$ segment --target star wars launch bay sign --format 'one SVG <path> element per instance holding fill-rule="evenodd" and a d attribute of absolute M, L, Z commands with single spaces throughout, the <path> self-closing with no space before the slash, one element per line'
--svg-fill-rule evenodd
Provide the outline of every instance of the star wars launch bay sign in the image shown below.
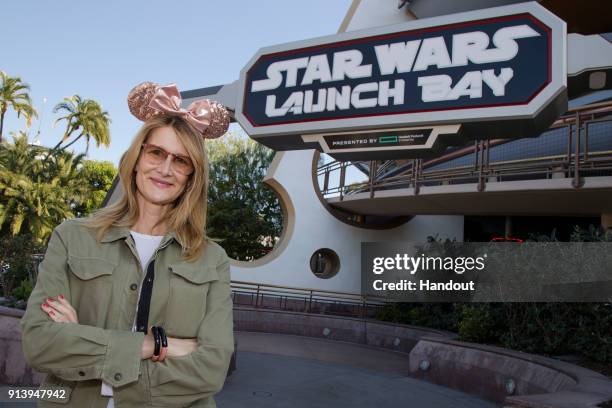
<path fill-rule="evenodd" d="M 463 145 L 468 139 L 536 136 L 567 109 L 566 76 L 566 27 L 563 21 L 535 2 L 530 2 L 451 15 L 325 37 L 261 49 L 241 72 L 236 118 L 250 136 L 259 142 L 277 150 L 316 148 L 342 159 L 377 159 L 426 156 L 451 144 Z"/>

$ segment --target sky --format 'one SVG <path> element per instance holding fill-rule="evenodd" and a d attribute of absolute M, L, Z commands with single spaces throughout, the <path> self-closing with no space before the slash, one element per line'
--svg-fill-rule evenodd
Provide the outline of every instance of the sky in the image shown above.
<path fill-rule="evenodd" d="M 54 106 L 65 98 L 75 94 L 98 101 L 112 119 L 110 148 L 98 147 L 91 141 L 88 158 L 107 160 L 116 164 L 142 123 L 129 114 L 126 99 L 131 88 L 141 82 L 150 81 L 160 84 L 176 83 L 180 91 L 230 83 L 237 79 L 242 68 L 257 51 L 263 47 L 328 35 L 336 33 L 350 5 L 352 0 L 262 0 L 258 1 L 182 0 L 172 2 L 155 0 L 55 1 L 29 0 L 11 0 L 2 3 L 3 21 L 0 27 L 0 69 L 12 76 L 18 76 L 31 87 L 30 95 L 39 115 L 28 132 L 32 143 L 39 128 L 41 144 L 52 147 L 60 140 L 66 123 L 53 124 L 60 115 L 52 113 Z M 25 121 L 9 111 L 5 117 L 4 136 L 25 128 Z M 85 144 L 79 141 L 69 148 L 78 153 L 85 152 Z M 233 124 L 230 130 L 240 131 Z"/>

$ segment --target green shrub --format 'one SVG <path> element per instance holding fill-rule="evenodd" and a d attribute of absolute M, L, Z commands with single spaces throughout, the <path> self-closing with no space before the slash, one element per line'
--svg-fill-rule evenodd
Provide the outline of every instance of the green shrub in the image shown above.
<path fill-rule="evenodd" d="M 488 304 L 469 304 L 462 307 L 461 319 L 458 324 L 458 333 L 461 340 L 480 343 L 488 343 L 495 342 L 499 336 L 499 332 L 498 328 L 501 324 L 498 311 Z"/>
<path fill-rule="evenodd" d="M 604 304 L 584 304 L 580 305 L 582 310 L 574 319 L 575 328 L 574 333 L 569 340 L 572 349 L 578 351 L 583 355 L 595 361 L 612 364 L 612 304 L 608 303 Z"/>
<path fill-rule="evenodd" d="M 13 291 L 13 297 L 14 297 L 18 300 L 20 300 L 27 301 L 33 289 L 32 284 L 29 279 L 26 279 L 21 281 L 20 285 L 16 287 Z"/>
<path fill-rule="evenodd" d="M 15 296 L 13 292 L 25 280 L 29 280 L 32 275 L 33 277 L 34 267 L 31 254 L 37 249 L 33 244 L 33 240 L 30 234 L 22 234 L 24 235 L 9 236 L 5 235 L 0 237 L 0 286 L 2 290 L 2 296 L 7 298 Z"/>
<path fill-rule="evenodd" d="M 382 320 L 446 330 L 457 332 L 461 340 L 473 342 L 493 344 L 512 349 L 536 354 L 551 355 L 577 354 L 599 363 L 612 364 L 612 303 L 418 303 L 397 303 L 384 307 L 377 316 Z M 612 234 L 600 228 L 591 226 L 587 230 L 576 227 L 570 238 L 571 242 L 603 242 L 612 240 Z M 557 242 L 555 230 L 549 235 L 531 235 L 529 240 L 543 242 Z M 442 246 L 452 248 L 453 241 L 442 241 L 436 236 L 428 239 L 429 244 L 438 244 L 429 247 L 435 250 Z"/>
<path fill-rule="evenodd" d="M 569 342 L 573 334 L 574 319 L 581 314 L 581 304 L 557 303 L 509 303 L 503 305 L 505 310 L 507 322 L 507 329 L 500 335 L 499 342 L 506 347 L 527 352 L 551 355 L 567 354 L 573 352 Z"/>
<path fill-rule="evenodd" d="M 376 317 L 380 320 L 458 332 L 460 340 L 479 343 L 491 344 L 535 354 L 554 355 L 576 354 L 604 364 L 612 364 L 612 304 L 604 303 L 444 303 L 437 304 L 397 303 L 386 306 L 380 310 Z"/>

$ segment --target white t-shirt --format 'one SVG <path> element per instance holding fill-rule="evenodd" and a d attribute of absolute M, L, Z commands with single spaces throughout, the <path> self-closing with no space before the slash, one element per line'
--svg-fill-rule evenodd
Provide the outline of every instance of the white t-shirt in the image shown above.
<path fill-rule="evenodd" d="M 155 252 L 162 240 L 164 236 L 157 236 L 142 234 L 134 231 L 130 231 L 135 243 L 136 249 L 139 256 L 142 269 L 141 282 L 145 275 L 145 267 Z M 112 396 L 113 392 L 112 387 L 104 382 L 102 382 L 101 394 L 105 396 Z M 114 402 L 113 398 L 110 398 L 107 405 L 107 408 L 114 408 Z M 135 321 L 133 324 L 132 331 L 135 329 Z M 139 287 L 142 288 L 142 283 Z M 139 292 L 139 299 L 140 297 L 140 290 Z"/>

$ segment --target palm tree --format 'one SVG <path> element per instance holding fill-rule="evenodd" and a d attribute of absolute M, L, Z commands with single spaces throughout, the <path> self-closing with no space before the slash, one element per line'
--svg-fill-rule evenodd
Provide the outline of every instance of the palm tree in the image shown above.
<path fill-rule="evenodd" d="M 87 199 L 88 186 L 80 181 L 79 172 L 84 155 L 75 155 L 64 151 L 56 152 L 50 161 L 42 161 L 40 157 L 45 148 L 28 145 L 26 133 L 22 133 L 15 137 L 15 144 L 3 143 L 0 147 L 0 229 L 7 228 L 9 233 L 13 236 L 27 231 L 32 235 L 38 244 L 43 244 L 50 235 L 54 227 L 67 218 L 73 218 L 75 209 Z"/>
<path fill-rule="evenodd" d="M 83 99 L 78 95 L 74 95 L 55 106 L 54 112 L 65 112 L 66 114 L 55 121 L 57 123 L 65 119 L 66 123 L 66 129 L 62 139 L 57 145 L 53 147 L 52 151 L 60 149 L 60 145 L 70 138 L 75 132 L 79 132 L 78 136 L 68 144 L 61 147 L 62 150 L 72 145 L 82 137 L 86 137 L 86 156 L 88 152 L 90 139 L 93 138 L 98 148 L 101 144 L 107 147 L 110 145 L 110 135 L 109 126 L 111 121 L 108 114 L 96 101 L 89 99 Z"/>
<path fill-rule="evenodd" d="M 34 149 L 28 144 L 28 140 L 26 132 L 20 131 L 13 135 L 14 143 L 12 144 L 5 141 L 1 144 L 0 151 L 0 168 L 9 169 L 15 173 L 26 174 L 36 174 L 38 169 L 35 170 L 31 167 L 36 165 L 36 153 L 43 148 Z"/>
<path fill-rule="evenodd" d="M 16 112 L 18 117 L 22 115 L 24 116 L 29 127 L 33 118 L 37 116 L 37 112 L 32 106 L 31 100 L 29 96 L 29 86 L 22 81 L 20 77 L 10 77 L 4 72 L 0 70 L 0 142 L 2 142 L 2 134 L 5 114 L 10 106 Z"/>

